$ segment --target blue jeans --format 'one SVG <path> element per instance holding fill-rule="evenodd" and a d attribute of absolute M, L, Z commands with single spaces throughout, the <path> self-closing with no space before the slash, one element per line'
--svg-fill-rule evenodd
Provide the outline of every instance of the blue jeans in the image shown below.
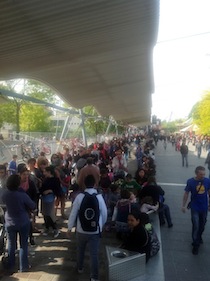
<path fill-rule="evenodd" d="M 160 224 L 164 224 L 165 222 L 165 218 L 169 227 L 170 225 L 171 227 L 172 223 L 170 212 L 169 206 L 165 204 L 162 204 L 159 209 L 158 211 L 159 215 Z"/>
<path fill-rule="evenodd" d="M 100 235 L 98 234 L 88 234 L 78 233 L 77 231 L 77 265 L 78 269 L 83 269 L 84 263 L 84 259 L 86 246 L 88 243 L 90 254 L 91 270 L 91 278 L 98 279 L 98 270 L 99 272 L 98 265 L 98 256 L 100 240 Z"/>
<path fill-rule="evenodd" d="M 17 244 L 17 235 L 19 232 L 20 241 L 19 260 L 19 268 L 21 272 L 27 270 L 28 270 L 29 266 L 28 259 L 28 240 L 30 228 L 30 222 L 29 222 L 22 226 L 13 225 L 15 226 L 10 226 L 6 227 L 6 229 L 8 236 L 8 266 L 10 270 L 13 270 L 15 266 L 15 252 Z"/>
<path fill-rule="evenodd" d="M 204 232 L 205 226 L 207 219 L 207 217 L 208 211 L 201 211 L 199 212 L 191 209 L 191 213 L 192 227 L 192 234 L 193 246 L 198 247 L 199 247 L 200 243 L 202 240 L 202 233 Z"/>

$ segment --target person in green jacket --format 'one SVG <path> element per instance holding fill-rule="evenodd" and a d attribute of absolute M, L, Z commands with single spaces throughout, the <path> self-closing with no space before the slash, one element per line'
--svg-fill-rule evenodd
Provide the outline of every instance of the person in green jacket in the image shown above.
<path fill-rule="evenodd" d="M 133 195 L 137 195 L 139 191 L 140 191 L 142 187 L 137 183 L 135 179 L 134 180 L 131 174 L 127 174 L 123 183 L 122 186 L 123 189 L 126 189 L 131 192 L 135 194 Z"/>

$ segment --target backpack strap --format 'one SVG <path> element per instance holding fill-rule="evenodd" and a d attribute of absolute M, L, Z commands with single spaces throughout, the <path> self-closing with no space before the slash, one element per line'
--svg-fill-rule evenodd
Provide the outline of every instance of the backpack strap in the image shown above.
<path fill-rule="evenodd" d="M 101 231 L 99 222 L 100 220 L 100 214 L 99 201 L 97 195 L 98 197 L 98 193 L 94 193 L 95 198 L 96 197 L 98 201 L 99 215 L 98 223 L 99 235 L 101 239 Z"/>

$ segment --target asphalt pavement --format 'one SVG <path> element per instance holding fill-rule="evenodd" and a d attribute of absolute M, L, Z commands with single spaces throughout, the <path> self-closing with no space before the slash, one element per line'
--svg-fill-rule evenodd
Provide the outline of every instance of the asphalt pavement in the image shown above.
<path fill-rule="evenodd" d="M 167 226 L 161 226 L 161 234 L 163 254 L 163 258 L 165 277 L 165 281 L 210 281 L 210 270 L 208 258 L 210 254 L 210 224 L 207 220 L 206 228 L 203 236 L 204 244 L 200 247 L 198 256 L 192 254 L 191 224 L 190 211 L 187 211 L 185 214 L 181 212 L 183 193 L 184 195 L 184 190 L 187 179 L 194 176 L 194 171 L 197 166 L 200 165 L 204 166 L 207 151 L 202 152 L 201 158 L 197 157 L 194 145 L 189 144 L 189 167 L 182 167 L 180 152 L 175 151 L 175 148 L 169 143 L 165 151 L 163 145 L 160 141 L 155 150 L 157 169 L 157 180 L 165 191 L 166 195 L 165 196 L 166 202 L 170 207 L 173 224 L 173 228 L 168 230 Z M 206 166 L 206 175 L 208 178 L 208 170 Z"/>
<path fill-rule="evenodd" d="M 195 167 L 199 165 L 204 165 L 204 161 L 206 156 L 206 152 L 202 152 L 202 156 L 199 160 L 194 151 L 194 146 L 190 145 L 189 160 L 189 168 L 182 167 L 180 152 L 175 151 L 169 142 L 165 151 L 162 143 L 158 142 L 155 152 L 157 168 L 157 180 L 165 191 L 165 195 L 166 202 L 170 207 L 174 227 L 169 229 L 165 226 L 161 227 L 161 232 L 165 281 L 206 281 L 210 280 L 210 271 L 208 257 L 210 253 L 210 224 L 207 222 L 205 233 L 203 234 L 204 243 L 200 248 L 199 254 L 195 257 L 191 252 L 191 229 L 190 212 L 183 214 L 181 209 L 185 183 L 188 178 L 194 176 Z M 0 280 L 5 281 L 26 281 L 30 280 L 49 281 L 82 281 L 89 280 L 89 257 L 87 252 L 85 262 L 85 269 L 84 273 L 79 275 L 76 270 L 76 244 L 74 235 L 71 240 L 66 237 L 67 225 L 67 220 L 63 220 L 58 211 L 58 226 L 61 233 L 55 240 L 52 236 L 45 237 L 39 233 L 35 233 L 35 246 L 29 246 L 29 259 L 32 266 L 30 272 L 24 273 L 16 273 L 11 276 L 2 276 L 3 268 L 0 266 Z M 100 280 L 103 281 L 107 280 L 107 260 L 106 256 L 105 245 L 114 246 L 118 246 L 119 242 L 115 239 L 115 234 L 111 232 L 104 232 L 100 249 Z M 43 219 L 41 215 L 37 220 L 37 227 L 43 231 Z M 130 171 L 134 174 L 136 165 L 134 160 L 129 163 Z M 66 214 L 68 215 L 70 211 L 70 201 L 67 202 Z"/>

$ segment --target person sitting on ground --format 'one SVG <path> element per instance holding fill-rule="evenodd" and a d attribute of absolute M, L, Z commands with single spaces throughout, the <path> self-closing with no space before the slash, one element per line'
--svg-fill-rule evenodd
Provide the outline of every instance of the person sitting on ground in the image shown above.
<path fill-rule="evenodd" d="M 156 172 L 156 167 L 154 159 L 152 157 L 148 156 L 149 157 L 146 157 L 144 161 L 143 168 L 146 172 L 148 176 L 148 177 L 153 176 L 155 176 Z"/>
<path fill-rule="evenodd" d="M 159 207 L 158 211 L 160 224 L 161 226 L 164 225 L 165 225 L 165 220 L 167 221 L 168 227 L 169 228 L 173 227 L 172 219 L 171 218 L 170 209 L 168 205 L 166 203 L 165 205 L 165 200 L 164 196 L 160 196 L 159 199 Z"/>
<path fill-rule="evenodd" d="M 148 177 L 144 169 L 142 168 L 141 168 L 137 170 L 135 174 L 135 178 L 137 183 L 141 186 L 144 186 L 146 183 L 148 179 Z"/>
<path fill-rule="evenodd" d="M 128 171 L 127 167 L 127 163 L 123 154 L 122 155 L 122 150 L 121 148 L 117 148 L 115 152 L 115 156 L 116 155 L 112 160 L 112 166 L 114 175 L 114 179 L 117 180 L 119 178 L 124 178 Z"/>
<path fill-rule="evenodd" d="M 124 183 L 123 181 L 122 187 L 123 189 L 127 189 L 128 191 L 133 192 L 136 196 L 141 188 L 141 186 L 137 183 L 135 179 L 133 179 L 131 174 L 128 173 L 125 178 Z"/>
<path fill-rule="evenodd" d="M 159 185 L 157 185 L 155 177 L 151 176 L 153 177 L 149 177 L 146 185 L 140 190 L 139 195 L 139 202 L 141 202 L 144 197 L 149 196 L 153 199 L 152 205 L 156 205 L 159 201 L 159 196 L 161 195 L 163 196 L 165 192 L 164 191 Z"/>
<path fill-rule="evenodd" d="M 159 203 L 158 203 L 155 205 L 153 205 L 153 201 L 152 197 L 148 196 L 144 197 L 141 201 L 141 205 L 140 210 L 142 213 L 147 213 L 151 211 L 157 211 L 159 207 Z"/>
<path fill-rule="evenodd" d="M 146 231 L 147 231 L 141 221 L 141 215 L 140 211 L 136 210 L 132 210 L 128 215 L 127 220 L 128 225 L 130 230 L 129 234 L 126 236 L 121 246 L 121 248 L 131 251 L 138 252 L 142 254 L 145 253 L 146 255 L 146 261 L 148 261 L 150 256 L 150 240 L 148 239 L 148 235 Z"/>
<path fill-rule="evenodd" d="M 128 190 L 124 189 L 122 189 L 120 194 L 121 199 L 117 202 L 113 212 L 112 221 L 115 221 L 115 224 L 117 236 L 118 239 L 123 239 L 123 238 L 129 231 L 129 229 L 127 221 L 128 214 L 130 213 L 132 209 L 139 209 L 139 207 L 137 203 L 132 203 L 130 199 L 131 194 L 130 193 Z"/>
<path fill-rule="evenodd" d="M 164 196 L 165 192 L 161 187 L 161 186 L 157 184 L 155 177 L 152 176 L 148 178 L 148 180 L 147 185 L 143 187 L 139 194 L 139 199 L 140 201 L 147 196 L 148 196 L 152 197 L 153 201 L 153 205 L 159 204 L 158 214 L 159 214 L 160 225 L 164 225 L 165 223 L 165 218 L 167 222 L 169 228 L 171 228 L 173 225 L 171 218 L 169 206 L 168 205 L 164 203 Z"/>

